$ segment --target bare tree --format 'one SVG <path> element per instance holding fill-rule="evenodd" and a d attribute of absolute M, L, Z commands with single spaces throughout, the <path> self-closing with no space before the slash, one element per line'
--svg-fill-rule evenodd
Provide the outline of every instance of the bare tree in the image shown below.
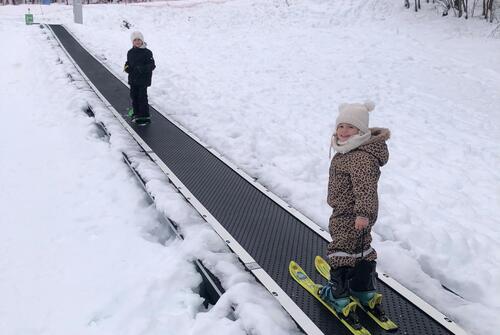
<path fill-rule="evenodd" d="M 454 15 L 458 17 L 463 17 L 468 20 L 469 16 L 474 16 L 474 12 L 476 6 L 480 0 L 473 0 L 472 10 L 469 5 L 469 0 L 434 0 L 431 2 L 442 8 L 443 11 L 442 14 L 444 16 L 448 15 L 450 9 L 453 10 Z M 495 4 L 495 0 L 482 0 L 482 8 L 483 6 L 482 16 L 487 20 L 492 23 L 495 18 L 494 11 L 496 7 Z M 414 0 L 414 8 L 416 12 L 421 8 L 420 0 Z M 404 5 L 407 9 L 411 7 L 410 0 L 404 0 Z M 429 4 L 429 0 L 425 1 Z"/>
<path fill-rule="evenodd" d="M 483 14 L 486 20 L 490 19 L 489 20 L 489 22 L 493 22 L 493 16 L 494 18 L 493 11 L 493 4 L 494 0 L 483 0 Z"/>
<path fill-rule="evenodd" d="M 414 4 L 415 8 L 414 6 L 416 12 L 421 8 L 420 1 L 421 0 L 414 0 Z M 410 8 L 410 1 L 408 0 L 404 0 L 404 5 L 406 8 Z"/>

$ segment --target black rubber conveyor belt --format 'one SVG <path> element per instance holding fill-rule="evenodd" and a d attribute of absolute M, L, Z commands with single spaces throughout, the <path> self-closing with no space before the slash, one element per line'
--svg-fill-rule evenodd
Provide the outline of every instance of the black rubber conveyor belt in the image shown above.
<path fill-rule="evenodd" d="M 324 254 L 327 242 L 321 237 L 248 182 L 219 159 L 151 107 L 152 124 L 146 127 L 131 126 L 192 193 L 275 281 L 325 334 L 346 335 L 351 333 L 317 301 L 290 277 L 288 267 L 290 260 L 296 260 L 315 281 L 323 281 L 314 269 L 314 256 Z M 61 25 L 49 25 L 62 45 L 94 85 L 116 110 L 124 114 L 129 104 L 129 89 L 91 55 Z M 384 306 L 388 314 L 400 327 L 394 334 L 417 335 L 453 334 L 386 284 L 379 280 L 377 285 L 379 290 L 384 296 Z M 362 322 L 372 334 L 388 334 L 382 330 L 369 318 L 360 312 Z"/>

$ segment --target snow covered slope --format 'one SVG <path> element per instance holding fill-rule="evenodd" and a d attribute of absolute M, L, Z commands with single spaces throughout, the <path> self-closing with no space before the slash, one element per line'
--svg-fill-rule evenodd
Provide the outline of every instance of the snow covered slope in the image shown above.
<path fill-rule="evenodd" d="M 92 51 L 117 72 L 121 72 L 126 52 L 130 46 L 129 31 L 120 26 L 124 19 L 143 32 L 157 63 L 150 95 L 155 105 L 188 128 L 319 224 L 326 228 L 330 211 L 325 202 L 329 160 L 328 149 L 338 103 L 373 99 L 377 104 L 371 120 L 372 125 L 389 127 L 393 133 L 390 142 L 391 160 L 383 170 L 380 185 L 381 210 L 375 230 L 375 245 L 380 255 L 379 264 L 384 270 L 474 334 L 480 334 L 500 324 L 496 317 L 500 312 L 500 159 L 500 60 L 500 41 L 486 37 L 494 27 L 476 19 L 465 22 L 452 17 L 440 18 L 430 4 L 424 4 L 424 10 L 416 14 L 401 7 L 401 2 L 388 0 L 312 1 L 268 1 L 243 0 L 239 1 L 176 1 L 121 5 L 93 5 L 84 7 L 84 25 L 73 25 L 71 7 L 55 6 L 32 8 L 36 21 L 65 23 Z M 3 29 L 20 22 L 26 7 L 0 7 Z M 442 289 L 441 283 L 462 295 L 461 299 Z M 475 319 L 480 312 L 484 320 Z"/>

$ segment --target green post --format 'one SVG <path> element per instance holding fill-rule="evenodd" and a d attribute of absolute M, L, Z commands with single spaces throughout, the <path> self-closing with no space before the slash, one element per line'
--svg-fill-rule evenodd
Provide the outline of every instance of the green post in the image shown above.
<path fill-rule="evenodd" d="M 30 25 L 33 24 L 33 14 L 30 13 L 30 9 L 28 9 L 28 13 L 26 14 L 25 15 L 25 21 L 26 25 Z"/>

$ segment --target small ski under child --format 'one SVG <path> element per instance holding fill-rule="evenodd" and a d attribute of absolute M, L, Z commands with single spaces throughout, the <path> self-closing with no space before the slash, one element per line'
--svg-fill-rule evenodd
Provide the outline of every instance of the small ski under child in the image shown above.
<path fill-rule="evenodd" d="M 127 53 L 127 60 L 124 67 L 124 71 L 128 73 L 128 82 L 130 86 L 130 97 L 132 101 L 132 106 L 133 112 L 132 117 L 132 121 L 139 125 L 145 125 L 151 123 L 147 92 L 147 87 L 151 86 L 152 73 L 155 68 L 155 63 L 152 52 L 148 49 L 142 33 L 138 31 L 136 31 L 131 34 L 131 39 L 133 46 Z"/>
<path fill-rule="evenodd" d="M 319 290 L 320 297 L 340 314 L 350 302 L 350 296 L 354 297 L 364 306 L 369 306 L 370 311 L 381 319 L 385 317 L 380 305 L 381 295 L 376 292 L 376 263 L 377 253 L 370 245 L 372 240 L 370 232 L 377 219 L 378 211 L 378 199 L 377 186 L 380 175 L 380 168 L 388 162 L 389 154 L 386 142 L 390 136 L 390 130 L 383 128 L 369 128 L 369 114 L 376 106 L 371 102 L 363 103 L 341 104 L 336 122 L 336 131 L 332 137 L 331 145 L 336 153 L 331 161 L 327 202 L 333 209 L 329 222 L 329 229 L 332 240 L 327 249 L 327 256 L 330 267 L 330 281 Z"/>

